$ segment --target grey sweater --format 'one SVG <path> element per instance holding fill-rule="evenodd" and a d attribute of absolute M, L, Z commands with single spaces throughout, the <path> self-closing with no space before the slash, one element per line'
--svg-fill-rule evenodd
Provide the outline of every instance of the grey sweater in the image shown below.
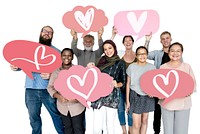
<path fill-rule="evenodd" d="M 77 46 L 78 39 L 76 40 L 73 39 L 71 45 L 72 50 L 73 48 L 74 53 L 76 56 L 78 61 L 78 65 L 82 65 L 82 66 L 86 67 L 89 62 L 94 62 L 94 63 L 100 58 L 103 53 L 103 49 L 102 44 L 103 46 L 103 41 L 104 40 L 100 39 L 98 41 L 99 48 L 98 49 L 94 51 L 90 51 L 82 50 L 78 49 Z"/>

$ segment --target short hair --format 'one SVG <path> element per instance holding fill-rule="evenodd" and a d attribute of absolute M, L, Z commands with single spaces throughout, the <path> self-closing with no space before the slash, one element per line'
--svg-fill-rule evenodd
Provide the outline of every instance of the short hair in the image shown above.
<path fill-rule="evenodd" d="M 62 55 L 64 51 L 70 51 L 72 55 L 72 59 L 74 55 L 74 54 L 73 50 L 70 48 L 65 48 L 61 51 L 61 55 Z"/>
<path fill-rule="evenodd" d="M 125 35 L 123 38 L 122 43 L 126 42 L 125 41 L 125 38 L 130 37 L 133 43 L 134 41 L 134 40 L 132 36 L 130 35 Z"/>
<path fill-rule="evenodd" d="M 84 36 L 83 39 L 88 38 L 93 38 L 91 39 L 95 40 L 94 36 L 89 34 L 88 34 Z"/>
<path fill-rule="evenodd" d="M 48 25 L 44 26 L 43 27 L 41 30 L 41 32 L 42 32 L 44 28 L 49 27 L 51 30 L 52 28 L 52 33 L 54 33 L 54 31 L 52 27 Z"/>
<path fill-rule="evenodd" d="M 160 38 L 165 34 L 166 34 L 170 35 L 171 38 L 171 34 L 171 33 L 167 31 L 165 31 L 161 33 Z"/>
<path fill-rule="evenodd" d="M 148 56 L 148 49 L 147 48 L 143 46 L 139 46 L 136 50 L 136 56 L 138 53 L 139 49 L 145 49 L 147 53 Z"/>
<path fill-rule="evenodd" d="M 180 46 L 182 53 L 183 51 L 183 45 L 182 44 L 178 42 L 175 42 L 169 46 L 168 52 L 169 52 L 172 46 L 176 45 Z"/>

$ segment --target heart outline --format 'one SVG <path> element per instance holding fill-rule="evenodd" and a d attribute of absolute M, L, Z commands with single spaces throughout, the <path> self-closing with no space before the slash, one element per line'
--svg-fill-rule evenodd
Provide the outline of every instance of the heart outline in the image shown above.
<path fill-rule="evenodd" d="M 178 71 L 172 70 L 171 70 L 167 73 L 166 78 L 164 75 L 160 74 L 157 75 L 153 77 L 153 84 L 157 90 L 158 91 L 162 94 L 167 98 L 171 96 L 176 90 L 178 86 L 179 80 L 179 76 L 177 72 Z M 168 85 L 169 83 L 169 76 L 172 72 L 173 73 L 175 77 L 175 85 L 171 93 L 169 94 L 167 93 L 161 88 L 160 87 L 157 83 L 156 80 L 157 77 L 161 77 L 165 85 Z"/>
<path fill-rule="evenodd" d="M 67 84 L 70 90 L 74 93 L 82 97 L 87 100 L 88 99 L 95 88 L 97 84 L 98 79 L 98 75 L 96 70 L 93 68 L 88 69 L 84 74 L 83 79 L 82 81 L 80 77 L 76 75 L 72 75 L 67 78 Z M 72 77 L 76 78 L 81 86 L 83 86 L 85 82 L 85 79 L 89 71 L 92 71 L 94 76 L 94 82 L 92 87 L 87 95 L 86 95 L 83 93 L 82 93 L 79 91 L 73 88 L 73 86 L 71 84 L 70 80 Z"/>
<path fill-rule="evenodd" d="M 89 30 L 92 24 L 94 17 L 94 9 L 93 8 L 89 8 L 86 13 L 85 15 L 80 11 L 76 11 L 74 14 L 76 20 L 81 27 L 87 31 Z"/>
<path fill-rule="evenodd" d="M 38 71 L 40 69 L 39 65 L 44 66 L 50 65 L 51 64 L 56 60 L 56 56 L 54 54 L 50 54 L 45 56 L 45 47 L 43 46 L 38 46 L 35 51 L 34 56 L 35 64 Z M 47 64 L 40 64 L 38 63 L 38 59 L 37 55 L 38 57 L 38 52 L 41 47 L 42 49 L 41 57 L 40 57 L 42 60 L 51 56 L 53 57 L 52 61 Z"/>
<path fill-rule="evenodd" d="M 43 66 L 47 66 L 51 64 L 56 60 L 56 56 L 54 54 L 50 54 L 45 56 L 45 47 L 41 45 L 42 46 L 38 46 L 35 51 L 34 56 L 34 61 L 24 58 L 14 58 L 10 60 L 12 61 L 19 60 L 23 60 L 29 62 L 33 64 L 35 64 L 37 70 L 40 70 L 40 65 Z M 38 57 L 38 52 L 41 47 L 42 49 L 41 57 L 40 57 L 42 60 L 51 56 L 53 57 L 52 61 L 47 64 L 42 64 L 38 63 L 38 59 L 37 55 Z"/>
<path fill-rule="evenodd" d="M 139 33 L 144 25 L 146 21 L 147 17 L 147 11 L 143 11 L 145 12 L 141 12 L 143 13 L 139 16 L 138 21 L 134 12 L 128 12 L 127 15 L 128 22 L 130 23 L 133 30 L 137 33 Z"/>

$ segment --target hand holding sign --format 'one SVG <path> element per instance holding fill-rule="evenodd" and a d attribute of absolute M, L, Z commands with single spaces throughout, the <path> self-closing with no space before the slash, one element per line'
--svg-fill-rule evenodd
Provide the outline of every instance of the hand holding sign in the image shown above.
<path fill-rule="evenodd" d="M 91 31 L 96 32 L 101 28 L 105 26 L 108 23 L 108 19 L 105 15 L 103 11 L 101 10 L 96 9 L 94 6 L 86 6 L 88 7 L 76 6 L 72 11 L 66 12 L 63 16 L 63 23 L 67 28 L 75 30 L 76 32 L 83 33 L 82 37 Z"/>
<path fill-rule="evenodd" d="M 176 98 L 180 98 L 185 97 L 192 93 L 194 89 L 194 81 L 192 77 L 188 74 L 184 72 L 179 70 L 162 69 L 159 69 L 155 70 L 149 71 L 142 75 L 140 82 L 141 87 L 143 91 L 152 96 L 165 99 L 162 105 L 164 105 L 168 102 Z"/>
<path fill-rule="evenodd" d="M 83 66 L 77 65 L 72 67 L 68 70 L 63 70 L 58 74 L 58 78 L 55 80 L 54 85 L 55 89 L 60 92 L 62 96 L 69 100 L 74 99 L 76 99 L 85 106 L 88 107 L 90 107 L 87 105 L 87 101 L 94 101 L 100 98 L 101 97 L 106 96 L 112 92 L 113 88 L 113 86 L 111 86 L 113 80 L 114 79 L 107 74 L 99 72 L 101 71 L 96 67 L 90 68 L 84 68 Z"/>
<path fill-rule="evenodd" d="M 62 62 L 60 57 L 60 53 L 54 49 L 50 47 L 43 45 L 39 43 L 29 41 L 21 40 L 16 40 L 8 43 L 6 45 L 3 50 L 3 54 L 5 59 L 11 64 L 11 69 L 15 70 L 19 68 L 18 67 L 22 69 L 30 78 L 34 78 L 32 76 L 32 72 L 46 73 L 50 73 L 60 66 Z M 43 77 L 47 78 L 47 74 Z"/>

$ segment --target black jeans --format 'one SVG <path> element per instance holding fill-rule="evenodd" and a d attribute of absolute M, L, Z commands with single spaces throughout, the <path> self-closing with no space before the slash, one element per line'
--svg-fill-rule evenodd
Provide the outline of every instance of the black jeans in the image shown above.
<path fill-rule="evenodd" d="M 154 116 L 153 127 L 155 134 L 159 134 L 160 133 L 161 121 L 161 108 L 159 104 L 158 105 L 158 101 L 159 99 L 155 97 L 155 107 Z"/>
<path fill-rule="evenodd" d="M 85 134 L 84 120 L 85 116 L 85 110 L 80 114 L 76 116 L 72 117 L 71 116 L 70 114 L 69 111 L 67 116 L 63 115 L 62 114 L 62 119 L 64 126 L 64 133 L 67 134 Z"/>

